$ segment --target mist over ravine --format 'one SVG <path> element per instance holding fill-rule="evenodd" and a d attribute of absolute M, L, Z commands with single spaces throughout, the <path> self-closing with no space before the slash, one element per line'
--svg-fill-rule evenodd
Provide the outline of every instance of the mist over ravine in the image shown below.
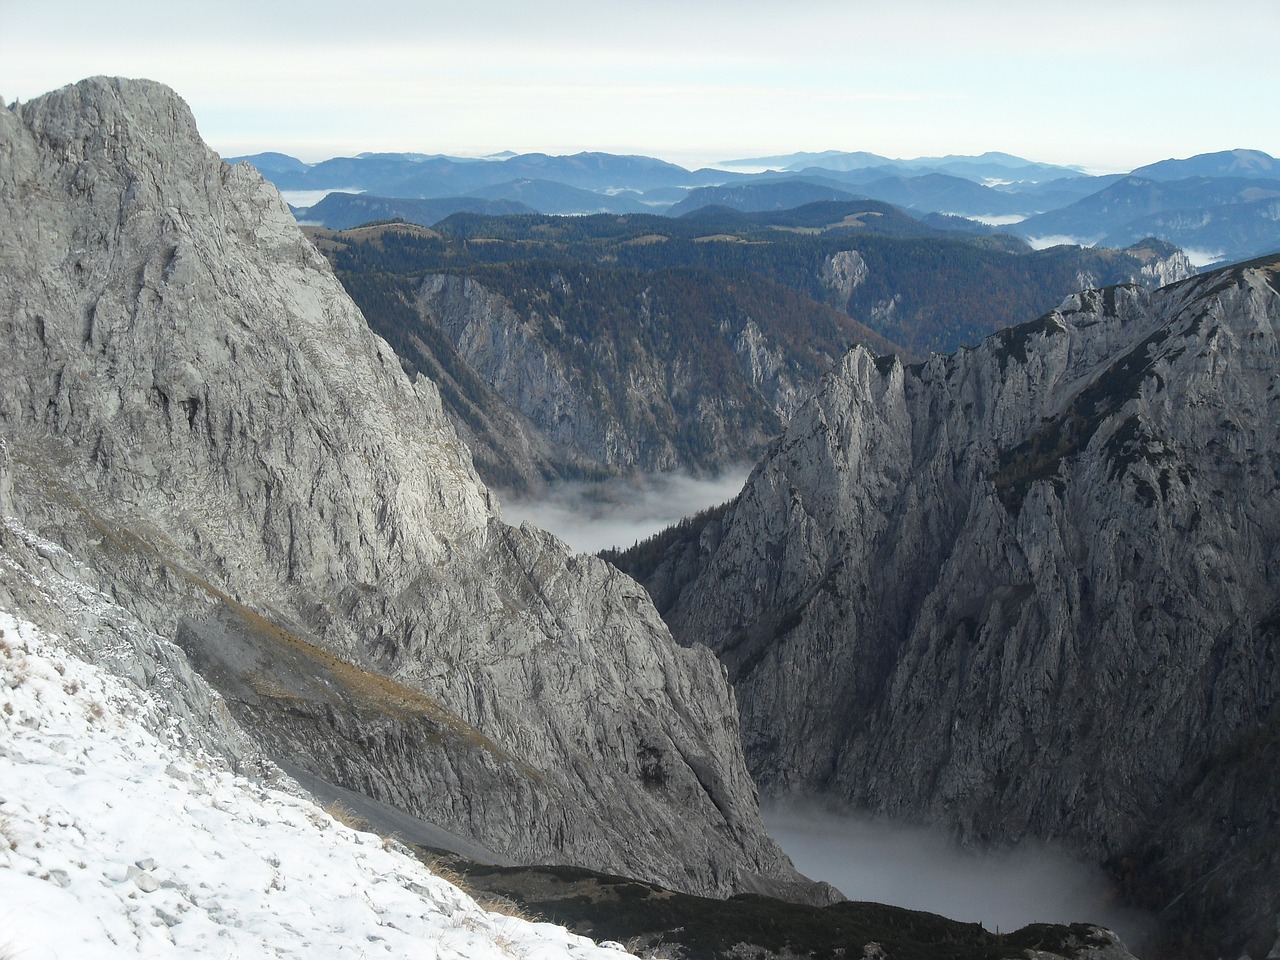
<path fill-rule="evenodd" d="M 738 494 L 751 470 L 747 467 L 728 468 L 715 477 L 696 477 L 682 471 L 600 482 L 562 482 L 546 488 L 537 498 L 519 498 L 499 491 L 503 520 L 516 526 L 525 521 L 556 534 L 578 552 L 594 553 L 607 548 L 629 547 L 697 512 L 728 501 Z"/>
<path fill-rule="evenodd" d="M 1100 924 L 1117 932 L 1131 949 L 1141 945 L 1151 927 L 1146 915 L 1118 907 L 1110 898 L 1108 881 L 1101 870 L 1043 844 L 1029 844 L 985 853 L 959 847 L 940 831 L 920 826 L 907 826 L 882 819 L 834 813 L 815 806 L 773 802 L 762 805 L 766 828 L 804 875 L 831 883 L 851 900 L 879 902 L 938 914 L 960 921 L 980 923 L 989 930 L 1009 932 L 1035 922 Z"/>

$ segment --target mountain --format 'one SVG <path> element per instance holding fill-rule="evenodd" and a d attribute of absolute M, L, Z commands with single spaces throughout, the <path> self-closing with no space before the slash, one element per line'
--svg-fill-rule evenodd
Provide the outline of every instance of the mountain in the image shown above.
<path fill-rule="evenodd" d="M 1063 208 L 1027 219 L 1007 229 L 1025 237 L 1074 237 L 1079 242 L 1125 243 L 1126 239 L 1154 235 L 1187 248 L 1213 252 L 1215 259 L 1233 260 L 1280 249 L 1280 225 L 1275 212 L 1280 196 L 1280 180 L 1236 177 L 1197 177 L 1175 180 L 1156 180 L 1130 176 Z"/>
<path fill-rule="evenodd" d="M 727 207 L 744 212 L 777 211 L 793 209 L 810 203 L 825 201 L 845 201 L 861 199 L 851 192 L 839 188 L 802 179 L 790 179 L 779 181 L 753 182 L 729 186 L 703 187 L 691 190 L 684 199 L 672 206 L 668 212 L 672 216 L 681 216 L 709 206 Z"/>
<path fill-rule="evenodd" d="M 1117 246 L 1132 242 L 1131 238 L 1156 235 L 1176 238 L 1177 243 L 1203 261 L 1218 262 L 1244 258 L 1255 258 L 1280 250 L 1280 192 L 1268 189 L 1258 191 L 1262 198 L 1217 206 L 1164 211 L 1137 218 L 1104 237 L 1100 244 L 1104 246 Z"/>
<path fill-rule="evenodd" d="M 886 203 L 815 203 L 789 211 L 752 213 L 705 207 L 678 220 L 650 215 L 563 217 L 450 217 L 429 231 L 400 224 L 337 232 L 307 229 L 376 333 L 386 338 L 408 371 L 422 373 L 439 384 L 446 413 L 470 448 L 483 478 L 510 493 L 527 493 L 555 480 L 612 478 L 677 470 L 711 475 L 756 459 L 842 354 L 857 342 L 878 354 L 914 355 L 978 339 L 1021 314 L 1049 307 L 1083 284 L 1131 279 L 1150 284 L 1185 276 L 1190 269 L 1176 249 L 1153 242 L 1122 252 L 1061 248 L 1033 253 L 1013 238 L 962 239 L 925 226 Z"/>
<path fill-rule="evenodd" d="M 548 179 L 519 179 L 479 188 L 475 193 L 484 198 L 518 203 L 531 212 L 558 215 L 577 215 L 601 213 L 641 213 L 662 212 L 669 204 L 646 202 L 639 193 L 633 190 L 604 193 L 584 189 Z"/>
<path fill-rule="evenodd" d="M 998 151 L 988 151 L 978 156 L 950 155 L 933 158 L 920 158 L 907 162 L 910 167 L 929 169 L 977 181 L 1028 182 L 1034 183 L 1054 179 L 1084 175 L 1078 169 L 1060 165 L 1036 162 Z"/>
<path fill-rule="evenodd" d="M 795 172 L 813 169 L 850 172 L 873 168 L 887 175 L 907 175 L 932 172 L 948 174 L 978 182 L 989 180 L 1014 181 L 1035 181 L 1081 175 L 1075 168 L 1035 162 L 1001 152 L 988 152 L 977 156 L 953 155 L 907 159 L 892 159 L 868 152 L 822 151 L 725 161 L 718 165 L 725 167 L 768 168 Z"/>
<path fill-rule="evenodd" d="M 344 191 L 388 198 L 487 198 L 518 202 L 545 214 L 666 212 L 678 217 L 706 206 L 761 212 L 864 197 L 893 204 L 920 214 L 960 215 L 989 223 L 1012 223 L 1008 231 L 1040 243 L 1057 239 L 1125 247 L 1149 236 L 1192 249 L 1198 263 L 1234 261 L 1276 250 L 1276 221 L 1270 200 L 1277 189 L 1276 161 L 1261 151 L 1238 150 L 1140 166 L 1129 176 L 1091 177 L 1074 168 L 1034 162 L 1003 153 L 893 160 L 867 153 L 805 153 L 738 161 L 726 165 L 766 169 L 750 173 L 708 169 L 692 171 L 658 159 L 597 153 L 507 155 L 485 161 L 436 155 L 379 153 L 307 164 L 277 153 L 249 157 L 280 189 Z M 335 229 L 357 225 L 354 210 L 327 220 L 323 209 L 309 218 Z M 426 213 L 404 218 L 426 223 Z"/>
<path fill-rule="evenodd" d="M 691 172 L 675 164 L 649 157 L 629 155 L 622 156 L 598 152 L 582 152 L 567 156 L 552 156 L 544 154 L 524 154 L 509 158 L 507 165 L 523 170 L 536 171 L 538 175 L 528 178 L 550 180 L 585 189 L 598 191 L 624 188 L 639 191 L 664 187 L 688 185 Z"/>
<path fill-rule="evenodd" d="M 846 250 L 833 255 L 828 291 L 830 302 L 877 333 L 901 345 L 909 356 L 948 352 L 975 344 L 997 330 L 1013 325 L 1017 318 L 1045 310 L 1075 290 L 1123 282 L 1154 287 L 1190 276 L 1194 269 L 1185 254 L 1172 245 L 1149 239 L 1122 250 L 1061 246 L 1034 252 L 1007 248 L 997 238 L 910 240 L 853 237 Z"/>
<path fill-rule="evenodd" d="M 301 222 L 321 225 L 338 231 L 377 221 L 400 220 L 408 223 L 430 226 L 456 213 L 467 212 L 489 215 L 510 215 L 536 212 L 532 208 L 518 201 L 472 197 L 447 198 L 428 200 L 380 197 L 363 194 L 332 192 L 310 207 L 294 211 Z"/>
<path fill-rule="evenodd" d="M 71 556 L 6 517 L 0 519 L 5 575 L 0 584 L 0 780 L 5 786 L 0 827 L 0 925 L 6 956 L 123 958 L 225 955 L 240 957 L 431 955 L 447 960 L 502 960 L 514 955 L 623 960 L 621 940 L 637 955 L 672 954 L 730 960 L 748 950 L 761 960 L 858 955 L 871 943 L 889 947 L 894 956 L 990 960 L 1036 949 L 1043 958 L 1132 960 L 1113 934 L 1093 926 L 1033 924 L 1015 933 L 991 933 L 974 924 L 873 903 L 843 903 L 824 908 L 748 896 L 716 901 L 572 866 L 519 868 L 470 861 L 419 845 L 403 815 L 390 827 L 371 824 L 343 801 L 321 809 L 273 765 L 227 748 L 250 740 L 228 720 L 225 702 L 186 667 L 183 653 L 79 578 L 84 571 Z M 16 603 L 39 612 L 45 628 L 7 612 Z M 557 922 L 611 943 L 596 944 L 557 926 Z M 0 488 L 9 464 L 0 442 Z"/>
<path fill-rule="evenodd" d="M 113 600 L 149 632 L 174 642 L 222 698 L 214 710 L 174 713 L 193 739 L 221 745 L 232 722 L 250 733 L 254 750 L 424 820 L 510 861 L 582 863 L 712 896 L 761 889 L 819 898 L 764 833 L 738 741 L 734 698 L 713 656 L 677 647 L 640 588 L 599 559 L 577 556 L 541 530 L 507 527 L 443 412 L 438 389 L 425 378 L 408 379 L 390 348 L 372 333 L 323 258 L 298 229 L 275 190 L 248 165 L 227 166 L 201 142 L 188 107 L 170 89 L 147 81 L 95 78 L 0 111 L 0 309 L 7 348 L 0 354 L 0 508 L 36 546 L 5 542 L 6 570 L 47 560 Z M 5 576 L 6 609 L 40 627 L 62 615 L 39 593 Z M 172 671 L 156 685 L 182 684 L 183 673 Z"/>
<path fill-rule="evenodd" d="M 920 175 L 885 175 L 880 169 L 875 177 L 849 177 L 847 185 L 829 177 L 830 172 L 808 167 L 802 176 L 784 179 L 762 176 L 731 185 L 695 188 L 667 212 L 673 216 L 683 215 L 705 206 L 724 206 L 747 212 L 787 209 L 818 201 L 843 201 L 855 199 L 873 199 L 905 208 L 982 217 L 1036 213 L 1040 203 L 1030 195 L 998 190 L 966 178 L 937 172 Z"/>
<path fill-rule="evenodd" d="M 484 161 L 436 155 L 382 153 L 331 159 L 307 166 L 280 162 L 278 153 L 235 158 L 230 161 L 264 162 L 258 169 L 282 190 L 357 190 L 390 197 L 430 198 L 475 195 L 484 188 L 515 181 L 545 181 L 605 195 L 624 189 L 638 192 L 677 187 L 683 188 L 721 182 L 738 175 L 719 171 L 692 171 L 654 158 L 586 152 L 569 156 L 526 154 Z"/>
<path fill-rule="evenodd" d="M 1132 176 L 1161 181 L 1186 179 L 1195 177 L 1228 178 L 1253 177 L 1275 180 L 1280 178 L 1280 162 L 1264 152 L 1256 150 L 1237 149 L 1229 151 L 1202 154 L 1183 159 L 1170 159 L 1136 168 L 1130 172 Z"/>
<path fill-rule="evenodd" d="M 799 206 L 754 210 L 716 204 L 698 207 L 679 216 L 684 226 L 693 226 L 706 233 L 717 231 L 733 236 L 773 232 L 775 242 L 781 233 L 820 234 L 830 238 L 840 235 L 872 235 L 878 237 L 921 238 L 937 239 L 947 236 L 946 232 L 925 225 L 903 210 L 878 200 L 858 199 L 836 199 L 807 202 Z M 758 192 L 754 186 L 738 195 L 749 207 L 757 196 L 769 197 L 773 190 L 762 184 Z"/>
<path fill-rule="evenodd" d="M 310 165 L 294 157 L 278 152 L 266 152 L 253 155 L 234 158 L 228 162 L 234 163 L 239 162 L 249 162 L 266 177 L 284 176 L 291 174 L 300 174 L 309 169 Z"/>
<path fill-rule="evenodd" d="M 830 150 L 819 152 L 799 152 L 790 154 L 722 161 L 717 165 L 727 167 L 742 167 L 755 168 L 762 167 L 791 170 L 811 167 L 834 170 L 853 170 L 868 167 L 879 167 L 894 163 L 889 158 L 863 151 L 847 152 Z"/>
<path fill-rule="evenodd" d="M 474 264 L 464 271 L 444 252 L 448 237 L 389 226 L 335 234 L 312 232 L 318 246 L 332 256 L 340 277 L 374 329 L 390 342 L 407 368 L 427 374 L 440 385 L 446 411 L 468 443 L 484 477 L 510 491 L 529 490 L 556 478 L 597 478 L 680 469 L 710 474 L 756 458 L 824 373 L 856 341 L 885 353 L 895 347 L 833 308 L 745 270 L 724 274 L 687 265 L 641 270 L 568 259 L 573 246 L 542 232 L 560 251 L 556 259 Z M 619 244 L 664 242 L 645 232 L 646 218 Z M 546 220 L 542 224 L 564 222 L 583 229 L 589 222 Z M 598 220 L 600 234 L 618 219 Z M 585 245 L 598 254 L 598 240 Z"/>
<path fill-rule="evenodd" d="M 909 209 L 916 209 L 976 217 L 1004 216 L 1032 212 L 1036 207 L 1021 195 L 998 191 L 966 178 L 940 173 L 931 173 L 920 176 L 883 178 L 864 184 L 859 188 L 863 195 Z"/>
<path fill-rule="evenodd" d="M 1152 956 L 1263 956 L 1275 944 L 1280 850 L 1280 698 L 1280 414 L 1276 366 L 1280 350 L 1280 259 L 1272 258 L 1192 278 L 1150 293 L 1131 286 L 1085 291 L 1031 323 L 1000 332 L 977 347 L 910 366 L 854 348 L 772 447 L 735 502 L 614 561 L 644 579 L 679 640 L 715 650 L 736 686 L 749 765 L 766 795 L 810 797 L 908 820 L 944 825 L 974 845 L 1047 840 L 1108 866 L 1127 900 L 1156 912 L 1160 929 Z"/>

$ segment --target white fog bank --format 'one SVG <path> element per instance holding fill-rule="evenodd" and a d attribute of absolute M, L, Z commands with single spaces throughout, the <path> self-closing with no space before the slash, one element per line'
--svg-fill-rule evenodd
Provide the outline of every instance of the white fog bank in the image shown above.
<path fill-rule="evenodd" d="M 626 547 L 645 539 L 688 516 L 730 500 L 739 493 L 750 471 L 745 466 L 726 470 L 715 478 L 697 478 L 684 473 L 656 474 L 634 479 L 597 482 L 563 482 L 550 487 L 536 499 L 519 499 L 510 494 L 500 493 L 503 519 L 514 526 L 526 521 L 556 534 L 577 551 L 591 553 L 614 547 Z"/>
<path fill-rule="evenodd" d="M 1012 931 L 1034 922 L 1091 922 L 1115 930 L 1131 949 L 1140 944 L 1149 922 L 1142 914 L 1117 907 L 1109 898 L 1107 881 L 1101 870 L 1044 846 L 1026 846 L 985 854 L 961 849 L 938 832 L 926 828 L 897 825 L 884 820 L 841 815 L 802 806 L 770 804 L 763 809 L 766 827 L 804 875 L 831 883 L 851 900 L 879 902 L 929 912 L 966 922 L 979 922 L 990 931 Z"/>

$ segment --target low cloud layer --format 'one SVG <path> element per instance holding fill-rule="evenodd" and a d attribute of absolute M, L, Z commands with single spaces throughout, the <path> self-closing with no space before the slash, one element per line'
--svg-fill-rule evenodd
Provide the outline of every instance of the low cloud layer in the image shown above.
<path fill-rule="evenodd" d="M 518 524 L 525 521 L 554 533 L 579 552 L 593 552 L 612 547 L 628 547 L 675 523 L 684 517 L 732 499 L 741 489 L 749 473 L 746 467 L 724 471 L 716 478 L 696 478 L 684 473 L 659 474 L 636 479 L 593 483 L 571 482 L 556 484 L 537 499 L 516 499 L 500 493 L 503 518 L 507 523 Z"/>
<path fill-rule="evenodd" d="M 837 815 L 807 807 L 772 805 L 764 810 L 766 826 L 803 874 L 835 885 L 848 899 L 885 903 L 930 912 L 967 922 L 978 922 L 991 931 L 1012 931 L 1034 922 L 1090 922 L 1114 929 L 1131 948 L 1141 942 L 1148 925 L 1144 915 L 1119 908 L 1109 898 L 1107 880 L 1100 870 L 1044 846 L 1028 846 L 982 854 L 959 848 L 939 833 L 924 828 L 896 825 L 883 820 Z"/>
<path fill-rule="evenodd" d="M 1091 247 L 1100 240 L 1101 236 L 1092 238 L 1067 235 L 1047 235 L 1045 236 L 1029 236 L 1025 237 L 1028 244 L 1035 250 L 1041 250 L 1056 246 L 1065 245 Z"/>

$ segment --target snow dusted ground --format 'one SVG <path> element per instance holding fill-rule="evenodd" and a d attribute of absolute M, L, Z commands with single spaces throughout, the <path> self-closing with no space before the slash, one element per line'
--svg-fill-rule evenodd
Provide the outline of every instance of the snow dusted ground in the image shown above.
<path fill-rule="evenodd" d="M 558 956 L 582 960 L 620 960 L 625 954 L 552 926 L 486 912 L 466 895 L 379 836 L 347 829 L 312 803 L 283 790 L 230 772 L 226 762 L 193 745 L 189 718 L 180 717 L 154 673 L 149 689 L 89 651 L 101 637 L 46 631 L 0 604 L 0 960 L 93 960 L 128 957 L 287 958 L 403 957 L 430 960 L 537 960 Z M 15 575 L 15 568 L 0 561 L 0 574 Z"/>

